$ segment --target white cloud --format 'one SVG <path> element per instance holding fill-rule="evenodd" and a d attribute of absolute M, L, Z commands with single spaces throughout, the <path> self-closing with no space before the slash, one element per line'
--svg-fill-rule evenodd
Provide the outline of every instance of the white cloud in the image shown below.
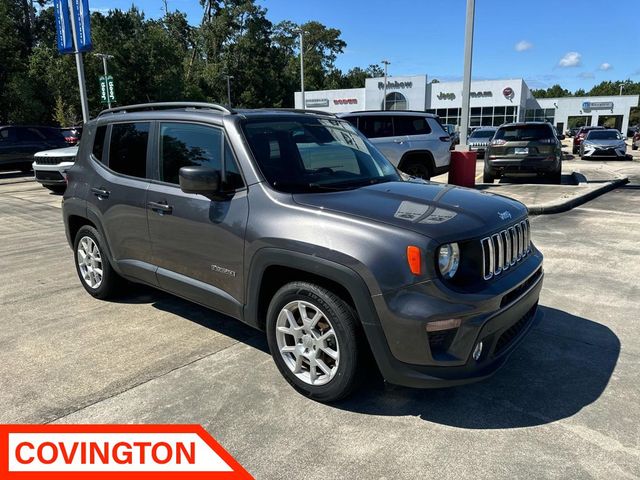
<path fill-rule="evenodd" d="M 521 42 L 516 43 L 514 47 L 516 51 L 520 52 L 528 50 L 532 48 L 533 48 L 533 44 L 531 42 L 524 40 L 519 41 Z"/>
<path fill-rule="evenodd" d="M 590 72 L 586 71 L 588 72 L 582 72 L 577 76 L 584 79 L 591 79 L 595 78 L 595 77 L 594 73 Z"/>
<path fill-rule="evenodd" d="M 606 62 L 600 65 L 599 70 L 605 71 L 610 70 L 614 67 L 610 64 Z"/>
<path fill-rule="evenodd" d="M 565 68 L 568 67 L 576 67 L 581 65 L 581 54 L 577 52 L 567 52 L 563 58 L 559 61 L 558 66 Z"/>

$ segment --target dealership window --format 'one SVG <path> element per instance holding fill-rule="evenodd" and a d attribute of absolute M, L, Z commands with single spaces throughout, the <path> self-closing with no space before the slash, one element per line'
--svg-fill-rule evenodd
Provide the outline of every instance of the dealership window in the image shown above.
<path fill-rule="evenodd" d="M 398 92 L 390 92 L 386 97 L 386 110 L 407 110 L 407 101 L 405 96 Z M 384 109 L 384 103 L 383 106 Z"/>
<path fill-rule="evenodd" d="M 555 108 L 549 108 L 547 109 L 527 109 L 525 112 L 525 121 L 546 121 L 550 123 L 554 123 L 555 117 Z"/>
<path fill-rule="evenodd" d="M 518 111 L 516 106 L 502 106 L 500 107 L 472 107 L 470 110 L 470 126 L 476 127 L 479 126 L 498 126 L 504 123 L 509 123 L 518 121 Z M 437 114 L 443 124 L 448 124 L 461 125 L 461 108 L 450 108 L 446 109 L 442 108 L 440 109 L 430 109 L 425 111 L 429 113 Z"/>

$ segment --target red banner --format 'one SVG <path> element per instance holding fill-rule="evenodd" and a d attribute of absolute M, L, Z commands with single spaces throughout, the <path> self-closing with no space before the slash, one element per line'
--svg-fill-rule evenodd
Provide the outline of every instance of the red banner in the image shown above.
<path fill-rule="evenodd" d="M 0 479 L 30 480 L 95 479 L 219 479 L 223 480 L 252 479 L 251 475 L 199 425 L 0 425 Z"/>

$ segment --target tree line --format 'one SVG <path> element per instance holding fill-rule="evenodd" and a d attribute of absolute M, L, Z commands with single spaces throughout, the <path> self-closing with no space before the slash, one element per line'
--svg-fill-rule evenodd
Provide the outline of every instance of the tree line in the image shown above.
<path fill-rule="evenodd" d="M 274 24 L 267 17 L 267 11 L 252 0 L 200 0 L 203 15 L 197 25 L 188 24 L 186 13 L 169 9 L 165 0 L 162 18 L 150 19 L 133 6 L 128 11 L 112 10 L 107 13 L 93 12 L 91 16 L 93 51 L 110 54 L 109 72 L 114 78 L 117 104 L 186 100 L 227 103 L 226 75 L 232 76 L 231 99 L 234 107 L 293 107 L 293 92 L 300 89 L 298 29 L 304 30 L 305 88 L 309 90 L 363 87 L 365 78 L 383 75 L 378 65 L 341 72 L 334 63 L 346 46 L 339 30 L 314 21 L 300 25 L 287 21 Z M 53 7 L 49 0 L 6 0 L 0 0 L 0 123 L 30 123 L 72 125 L 81 121 L 76 69 L 74 55 L 61 55 L 57 52 Z M 90 110 L 92 117 L 105 107 L 100 100 L 99 78 L 103 73 L 102 60 L 90 53 L 83 55 Z"/>

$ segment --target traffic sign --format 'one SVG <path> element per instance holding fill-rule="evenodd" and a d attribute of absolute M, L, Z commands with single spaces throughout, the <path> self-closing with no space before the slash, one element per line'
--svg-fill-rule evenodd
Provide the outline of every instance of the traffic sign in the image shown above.
<path fill-rule="evenodd" d="M 100 91 L 101 103 L 107 104 L 116 102 L 113 77 L 110 75 L 106 77 L 104 76 L 99 76 L 100 86 Z"/>
<path fill-rule="evenodd" d="M 68 5 L 67 0 L 54 0 L 54 11 L 56 28 L 57 48 L 61 54 L 73 53 L 74 50 Z"/>

